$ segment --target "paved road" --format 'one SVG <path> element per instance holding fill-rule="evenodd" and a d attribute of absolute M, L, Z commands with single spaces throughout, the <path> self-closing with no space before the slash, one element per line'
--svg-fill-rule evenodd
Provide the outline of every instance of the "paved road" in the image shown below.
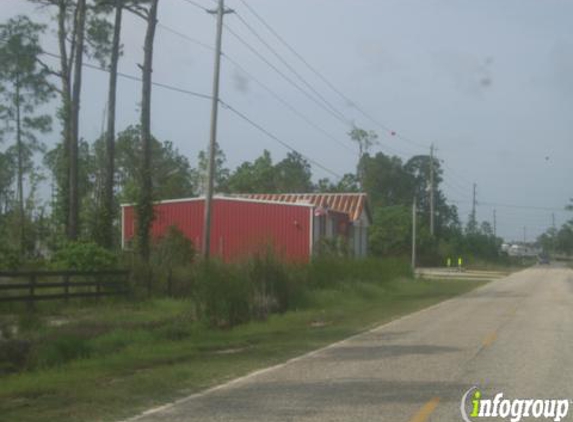
<path fill-rule="evenodd" d="M 479 386 L 485 396 L 502 391 L 507 398 L 573 398 L 573 271 L 562 268 L 537 267 L 527 270 L 493 282 L 469 294 L 446 302 L 275 368 L 261 372 L 137 418 L 137 422 L 222 421 L 322 421 L 387 421 L 391 422 L 460 421 L 460 401 L 464 392 L 474 385 Z M 573 408 L 568 419 L 573 421 Z"/>

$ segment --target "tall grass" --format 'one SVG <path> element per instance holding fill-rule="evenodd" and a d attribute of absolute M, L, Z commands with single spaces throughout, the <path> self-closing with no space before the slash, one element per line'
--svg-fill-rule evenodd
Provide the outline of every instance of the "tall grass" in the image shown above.
<path fill-rule="evenodd" d="M 306 310 L 329 307 L 346 296 L 372 298 L 384 292 L 391 293 L 395 286 L 391 281 L 411 276 L 408 262 L 396 259 L 381 260 L 377 259 L 356 260 L 323 256 L 305 264 L 286 264 L 271 253 L 265 253 L 240 263 L 227 264 L 214 260 L 196 263 L 184 274 L 192 298 L 184 302 L 173 302 L 166 299 L 154 299 L 152 308 L 148 302 L 144 311 L 140 311 L 140 301 L 120 306 L 124 315 L 115 307 L 115 301 L 98 305 L 98 320 L 89 315 L 90 324 L 85 323 L 81 308 L 69 306 L 77 319 L 68 322 L 55 336 L 41 317 L 41 312 L 25 313 L 13 321 L 21 336 L 0 343 L 0 374 L 63 366 L 73 361 L 109 356 L 126 348 L 154 342 L 177 341 L 190 337 L 197 328 L 196 321 L 204 328 L 227 329 L 251 322 L 264 320 L 291 310 Z M 117 318 L 129 320 L 129 325 L 117 327 Z M 156 326 L 159 314 L 162 322 Z"/>
<path fill-rule="evenodd" d="M 198 317 L 212 326 L 229 327 L 255 319 L 266 319 L 271 313 L 281 313 L 294 308 L 304 308 L 306 293 L 313 290 L 333 289 L 352 283 L 385 283 L 400 277 L 404 278 L 412 275 L 407 261 L 396 259 L 382 260 L 376 259 L 354 260 L 346 258 L 324 257 L 316 259 L 307 264 L 286 264 L 277 259 L 270 252 L 253 258 L 240 264 L 224 264 L 214 261 L 198 264 L 193 275 L 193 285 L 195 305 Z"/>

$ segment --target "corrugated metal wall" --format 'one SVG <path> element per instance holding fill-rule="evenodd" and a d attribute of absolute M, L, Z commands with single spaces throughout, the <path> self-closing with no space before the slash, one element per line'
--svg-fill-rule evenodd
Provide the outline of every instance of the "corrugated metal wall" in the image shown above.
<path fill-rule="evenodd" d="M 313 207 L 296 205 L 264 203 L 252 201 L 215 198 L 213 207 L 211 243 L 211 253 L 228 261 L 236 260 L 272 248 L 276 254 L 288 260 L 299 261 L 309 259 L 311 251 L 310 226 Z M 156 217 L 152 227 L 152 237 L 157 238 L 163 235 L 171 225 L 175 225 L 193 242 L 196 248 L 200 249 L 203 232 L 204 200 L 191 200 L 183 202 L 162 203 L 155 206 Z M 124 207 L 124 237 L 127 241 L 134 236 L 134 220 L 133 207 Z"/>

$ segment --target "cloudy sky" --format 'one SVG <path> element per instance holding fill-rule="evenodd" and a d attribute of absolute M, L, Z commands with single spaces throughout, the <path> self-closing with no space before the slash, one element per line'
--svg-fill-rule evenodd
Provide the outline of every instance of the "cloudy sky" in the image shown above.
<path fill-rule="evenodd" d="M 477 183 L 478 220 L 491 220 L 494 208 L 497 212 L 498 233 L 508 239 L 532 239 L 552 225 L 552 213 L 558 226 L 571 216 L 562 209 L 573 195 L 573 24 L 573 1 L 559 0 L 243 0 L 279 35 L 344 97 L 327 85 L 277 39 L 240 0 L 226 0 L 237 13 L 226 15 L 221 100 L 337 175 L 354 170 L 358 153 L 347 138 L 348 122 L 378 132 L 381 143 L 375 149 L 407 158 L 426 152 L 432 142 L 444 163 L 446 196 L 457 204 L 464 221 L 471 208 L 472 184 Z M 211 90 L 215 20 L 201 8 L 215 7 L 213 0 L 160 0 L 154 72 L 154 81 L 209 96 Z M 158 87 L 153 90 L 153 133 L 162 140 L 169 139 L 194 163 L 198 152 L 208 143 L 210 101 Z M 288 150 L 226 108 L 220 110 L 220 141 L 231 167 L 259 156 L 266 147 L 278 161 Z M 86 68 L 82 108 L 81 135 L 90 140 L 101 134 L 105 108 L 107 75 Z M 122 72 L 139 77 L 145 26 L 139 18 L 127 15 L 123 37 L 125 54 L 119 67 Z M 140 84 L 123 78 L 119 85 L 118 129 L 137 122 Z M 40 10 L 23 0 L 0 0 L 0 20 L 24 12 L 52 25 L 50 11 Z M 46 51 L 57 52 L 53 31 L 44 38 Z M 315 177 L 334 177 L 321 168 L 314 166 Z M 57 142 L 57 130 L 47 143 Z"/>

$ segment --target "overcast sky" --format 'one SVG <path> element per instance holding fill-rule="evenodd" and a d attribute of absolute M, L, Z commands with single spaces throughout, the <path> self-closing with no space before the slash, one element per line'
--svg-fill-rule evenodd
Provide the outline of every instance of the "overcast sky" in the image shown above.
<path fill-rule="evenodd" d="M 254 28 L 343 118 L 337 119 L 300 92 L 240 42 L 227 28 L 224 34 L 223 52 L 247 72 L 224 59 L 221 84 L 221 99 L 303 153 L 338 174 L 354 171 L 358 153 L 348 140 L 345 119 L 379 134 L 381 144 L 374 149 L 408 158 L 416 154 L 427 153 L 432 141 L 445 165 L 445 191 L 450 201 L 457 201 L 464 222 L 471 208 L 472 183 L 477 182 L 478 220 L 492 220 L 493 208 L 497 209 L 498 234 L 508 239 L 523 240 L 525 226 L 529 241 L 551 226 L 553 212 L 558 226 L 572 216 L 562 210 L 573 193 L 573 1 L 562 0 L 246 0 L 251 7 L 306 60 L 353 102 L 345 101 L 314 74 L 270 33 L 240 0 L 227 0 L 227 5 L 238 13 L 225 16 L 228 27 L 302 88 L 309 90 L 244 25 L 241 18 Z M 214 45 L 215 22 L 212 16 L 183 0 L 160 0 L 155 50 L 154 81 L 210 95 L 214 52 L 170 32 L 166 27 L 210 46 Z M 171 140 L 195 164 L 198 151 L 205 148 L 208 142 L 210 101 L 156 87 L 153 92 L 153 133 L 161 140 Z M 219 140 L 231 167 L 259 156 L 264 148 L 269 149 L 275 161 L 282 159 L 288 150 L 224 108 L 220 112 Z M 85 69 L 80 135 L 91 141 L 101 133 L 107 90 L 107 75 L 96 70 Z M 122 39 L 125 53 L 119 68 L 122 72 L 139 77 L 145 26 L 139 18 L 127 15 Z M 137 122 L 140 83 L 124 79 L 119 83 L 118 130 Z M 0 0 L 0 20 L 25 12 L 41 21 L 50 22 L 50 14 L 22 0 Z M 291 111 L 261 86 L 260 81 L 311 121 L 312 125 Z M 54 32 L 44 38 L 46 50 L 57 53 Z M 216 4 L 211 0 L 193 0 L 208 9 Z M 314 166 L 315 178 L 331 175 Z M 376 123 L 363 116 L 352 103 L 359 105 Z M 57 129 L 47 142 L 53 145 L 57 139 Z"/>

